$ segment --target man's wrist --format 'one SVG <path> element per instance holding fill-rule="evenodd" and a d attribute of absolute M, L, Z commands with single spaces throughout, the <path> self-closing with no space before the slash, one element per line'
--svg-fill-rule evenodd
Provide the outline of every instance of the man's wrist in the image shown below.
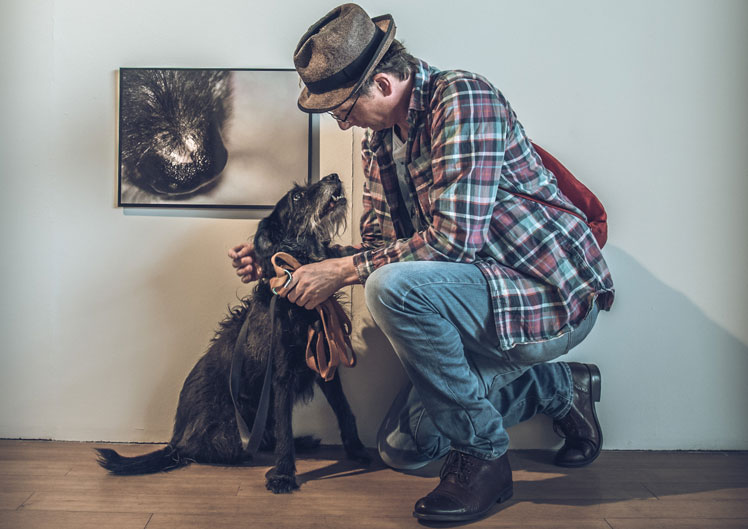
<path fill-rule="evenodd" d="M 342 283 L 341 286 L 346 286 L 360 284 L 360 278 L 353 261 L 353 255 L 335 259 L 336 263 L 338 266 L 338 271 L 339 277 Z"/>

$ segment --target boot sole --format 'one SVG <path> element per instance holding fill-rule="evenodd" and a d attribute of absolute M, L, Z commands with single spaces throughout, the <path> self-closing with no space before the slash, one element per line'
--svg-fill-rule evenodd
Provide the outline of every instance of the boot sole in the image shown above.
<path fill-rule="evenodd" d="M 425 514 L 413 512 L 413 516 L 419 520 L 439 522 L 457 522 L 474 520 L 484 516 L 493 508 L 495 504 L 500 504 L 510 499 L 513 495 L 513 485 L 503 491 L 502 491 L 495 503 L 490 504 L 487 508 L 479 512 L 462 514 Z"/>
<path fill-rule="evenodd" d="M 570 463 L 554 462 L 558 466 L 568 468 L 579 468 L 590 464 L 598 457 L 601 451 L 603 443 L 603 433 L 597 417 L 595 403 L 600 402 L 601 398 L 601 374 L 599 369 L 596 365 L 590 364 L 585 364 L 590 376 L 590 402 L 595 425 L 599 436 L 599 442 L 596 450 L 592 456 L 588 459 L 577 463 Z"/>

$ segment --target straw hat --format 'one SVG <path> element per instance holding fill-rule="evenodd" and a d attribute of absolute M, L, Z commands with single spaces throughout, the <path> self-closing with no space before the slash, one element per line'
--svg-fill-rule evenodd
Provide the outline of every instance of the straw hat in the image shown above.
<path fill-rule="evenodd" d="M 335 8 L 309 28 L 300 40 L 294 53 L 295 67 L 305 85 L 298 99 L 298 108 L 309 113 L 322 113 L 338 107 L 356 92 L 385 54 L 394 39 L 395 25 L 391 14 L 372 18 L 357 4 L 344 4 Z"/>

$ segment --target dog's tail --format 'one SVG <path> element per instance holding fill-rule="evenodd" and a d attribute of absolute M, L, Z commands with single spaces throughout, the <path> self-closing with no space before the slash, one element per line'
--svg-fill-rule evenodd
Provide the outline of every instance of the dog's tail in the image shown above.
<path fill-rule="evenodd" d="M 115 451 L 110 449 L 96 449 L 99 455 L 98 459 L 98 463 L 103 467 L 112 473 L 118 475 L 132 475 L 153 473 L 172 470 L 190 464 L 193 460 L 179 455 L 176 448 L 169 445 L 161 449 L 143 455 L 132 457 L 128 457 L 122 456 Z"/>

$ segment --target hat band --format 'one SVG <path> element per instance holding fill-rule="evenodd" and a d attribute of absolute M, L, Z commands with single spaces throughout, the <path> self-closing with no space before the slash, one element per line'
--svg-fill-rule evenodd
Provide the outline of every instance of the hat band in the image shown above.
<path fill-rule="evenodd" d="M 369 43 L 359 56 L 346 67 L 331 76 L 317 81 L 305 83 L 308 90 L 315 94 L 325 93 L 340 87 L 348 82 L 358 80 L 361 75 L 369 64 L 374 56 L 379 45 L 386 34 L 381 29 L 375 26 L 376 31 L 373 37 Z"/>

